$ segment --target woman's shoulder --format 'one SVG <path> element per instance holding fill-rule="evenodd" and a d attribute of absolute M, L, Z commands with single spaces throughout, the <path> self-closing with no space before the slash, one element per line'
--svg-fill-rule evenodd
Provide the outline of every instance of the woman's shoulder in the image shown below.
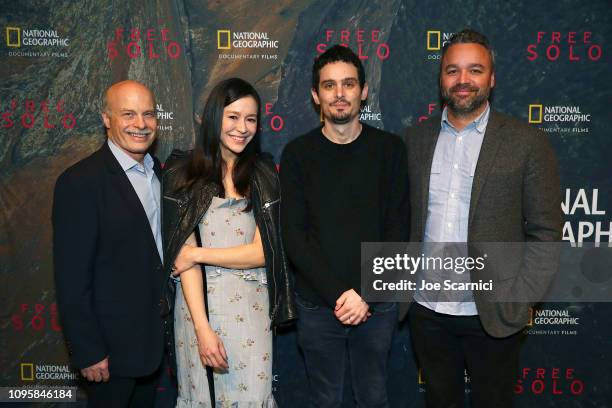
<path fill-rule="evenodd" d="M 261 200 L 267 200 L 278 194 L 279 184 L 277 168 L 272 155 L 268 153 L 260 153 L 256 159 L 252 179 L 251 177 L 251 182 L 256 184 L 258 186 L 255 190 L 261 195 Z"/>
<path fill-rule="evenodd" d="M 271 153 L 265 152 L 260 152 L 257 156 L 255 163 L 255 171 L 262 171 L 269 172 L 271 171 L 276 172 L 277 168 L 273 157 Z"/>
<path fill-rule="evenodd" d="M 165 161 L 163 169 L 163 179 L 162 183 L 165 191 L 174 191 L 182 181 L 184 181 L 185 172 L 191 155 L 191 151 L 183 151 L 178 149 L 174 149 Z"/>
<path fill-rule="evenodd" d="M 174 149 L 170 154 L 166 160 L 164 166 L 164 171 L 169 172 L 176 171 L 181 168 L 185 166 L 191 155 L 192 151 L 190 150 L 186 151 L 184 150 Z"/>

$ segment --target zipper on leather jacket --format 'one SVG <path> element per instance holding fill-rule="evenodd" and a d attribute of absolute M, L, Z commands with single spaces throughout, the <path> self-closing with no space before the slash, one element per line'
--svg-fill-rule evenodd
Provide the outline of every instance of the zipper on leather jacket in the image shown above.
<path fill-rule="evenodd" d="M 175 198 L 170 196 L 165 195 L 161 198 L 166 199 L 168 199 L 176 203 L 177 203 L 178 209 L 182 211 L 185 206 L 187 202 L 187 200 L 183 200 Z M 172 235 L 168 238 L 168 242 L 171 242 L 174 238 L 176 234 L 178 231 L 178 226 L 172 231 Z M 164 219 L 165 215 L 163 209 L 163 204 L 162 206 L 161 217 L 160 217 L 162 225 L 164 225 Z"/>
<path fill-rule="evenodd" d="M 186 231 L 187 236 L 182 237 L 178 237 L 182 239 L 183 244 L 189 236 L 195 229 L 198 225 L 205 214 L 203 213 L 198 219 L 197 217 L 195 221 Z M 173 201 L 177 202 L 180 208 L 184 207 L 192 200 L 184 200 L 176 199 L 171 197 L 165 196 Z M 180 228 L 177 226 L 173 233 L 168 242 L 172 242 L 174 240 L 177 233 Z M 205 207 L 208 208 L 212 200 L 212 196 L 209 201 L 208 199 Z M 173 262 L 176 257 L 179 253 L 175 250 Z M 180 249 L 180 245 L 178 248 Z"/>
<path fill-rule="evenodd" d="M 180 208 L 184 207 L 185 203 L 185 200 L 181 200 L 181 199 L 174 198 L 170 196 L 165 195 L 163 198 L 168 199 L 177 203 L 177 204 Z"/>
<path fill-rule="evenodd" d="M 268 210 L 270 206 L 274 204 L 279 202 L 281 200 L 279 199 L 272 201 L 268 201 L 263 204 L 263 208 L 264 210 Z"/>
<path fill-rule="evenodd" d="M 271 321 L 273 325 L 274 325 L 274 321 L 279 310 L 280 306 L 281 297 L 282 297 L 280 293 L 281 289 L 276 282 L 276 276 L 273 275 L 275 286 L 275 298 L 274 305 L 271 316 Z M 272 205 L 281 202 L 281 193 L 279 189 L 279 198 L 275 200 L 271 201 L 266 201 L 263 206 L 266 213 L 271 217 L 269 210 Z M 277 222 L 278 228 L 280 228 L 280 218 Z M 274 326 L 274 331 L 276 335 L 276 326 Z M 276 259 L 276 254 L 273 255 Z M 272 248 L 273 252 L 274 254 L 274 249 Z"/>
<path fill-rule="evenodd" d="M 275 251 L 273 245 L 270 246 L 272 253 L 272 276 L 274 287 L 274 296 L 275 294 L 274 305 L 270 318 L 270 323 L 274 328 L 274 318 L 277 310 L 280 303 L 280 289 L 276 281 L 275 266 L 275 260 L 276 256 Z M 263 211 L 267 213 L 271 205 L 280 201 L 280 197 L 279 199 L 272 201 L 267 201 L 262 205 Z M 256 182 L 254 184 L 257 189 L 260 198 L 262 197 L 260 185 Z M 266 222 L 264 221 L 264 226 L 269 237 L 271 236 L 270 231 Z"/>

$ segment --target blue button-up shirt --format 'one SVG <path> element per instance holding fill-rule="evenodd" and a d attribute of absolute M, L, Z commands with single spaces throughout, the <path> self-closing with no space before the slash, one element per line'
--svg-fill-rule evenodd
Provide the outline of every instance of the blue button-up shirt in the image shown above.
<path fill-rule="evenodd" d="M 118 147 L 108 138 L 108 146 L 122 168 L 125 172 L 141 203 L 147 216 L 160 258 L 163 262 L 163 256 L 160 219 L 160 182 L 154 172 L 154 159 L 147 153 L 144 158 L 143 163 L 139 163 Z"/>
<path fill-rule="evenodd" d="M 490 108 L 488 104 L 485 111 L 470 124 L 459 131 L 449 122 L 447 108 L 443 112 L 441 122 L 441 129 L 435 149 L 431 170 L 429 189 L 429 195 L 424 242 L 467 242 L 470 204 L 473 179 L 490 112 Z M 478 313 L 471 293 L 461 301 L 450 301 L 442 302 L 431 299 L 424 293 L 417 292 L 414 299 L 422 305 L 440 313 L 455 315 L 474 315 Z"/>

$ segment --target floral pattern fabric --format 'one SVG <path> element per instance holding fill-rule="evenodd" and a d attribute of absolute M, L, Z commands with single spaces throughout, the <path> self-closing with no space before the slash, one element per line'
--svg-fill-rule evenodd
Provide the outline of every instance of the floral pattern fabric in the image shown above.
<path fill-rule="evenodd" d="M 207 290 L 210 325 L 222 340 L 228 356 L 229 369 L 225 371 L 215 371 L 214 376 L 216 402 L 214 408 L 276 408 L 272 393 L 272 334 L 268 315 L 269 305 L 265 268 L 238 270 L 206 265 L 207 278 Z M 175 328 L 179 391 L 177 408 L 211 407 L 206 370 L 200 359 L 193 323 L 179 283 L 176 294 L 175 313 Z M 246 199 L 221 198 L 215 197 L 199 226 L 203 246 L 217 248 L 230 247 L 251 243 L 255 234 L 256 226 L 252 211 L 244 212 L 247 203 Z"/>

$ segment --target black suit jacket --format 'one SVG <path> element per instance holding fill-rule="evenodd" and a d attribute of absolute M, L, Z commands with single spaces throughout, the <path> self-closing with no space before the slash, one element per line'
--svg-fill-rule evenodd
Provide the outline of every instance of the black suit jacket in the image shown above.
<path fill-rule="evenodd" d="M 57 302 L 72 364 L 79 368 L 87 367 L 109 357 L 109 374 L 130 377 L 147 376 L 159 367 L 162 357 L 163 345 L 162 292 L 166 278 L 163 274 L 160 259 L 145 211 L 127 176 L 105 142 L 99 150 L 66 170 L 58 179 L 55 188 L 53 208 L 53 248 Z M 159 174 L 159 164 L 156 159 L 156 173 Z"/>
<path fill-rule="evenodd" d="M 519 243 L 527 242 L 538 243 L 557 242 L 561 240 L 562 222 L 560 184 L 557 163 L 554 152 L 546 134 L 518 120 L 497 112 L 491 111 L 476 167 L 472 186 L 468 226 L 468 244 L 488 242 Z M 517 262 L 505 268 L 503 279 L 495 283 L 497 299 L 486 301 L 476 293 L 475 299 L 480 318 L 486 331 L 497 338 L 507 336 L 523 328 L 527 322 L 529 309 L 535 299 L 544 294 L 554 274 L 555 264 L 554 253 L 540 253 L 538 259 L 550 261 L 536 266 L 532 259 L 508 256 L 509 262 Z M 407 130 L 405 136 L 408 153 L 410 184 L 411 216 L 410 241 L 419 242 L 423 240 L 429 199 L 429 182 L 433 157 L 440 130 L 440 117 L 438 116 Z M 524 302 L 500 302 L 496 300 L 520 297 L 531 300 Z"/>

